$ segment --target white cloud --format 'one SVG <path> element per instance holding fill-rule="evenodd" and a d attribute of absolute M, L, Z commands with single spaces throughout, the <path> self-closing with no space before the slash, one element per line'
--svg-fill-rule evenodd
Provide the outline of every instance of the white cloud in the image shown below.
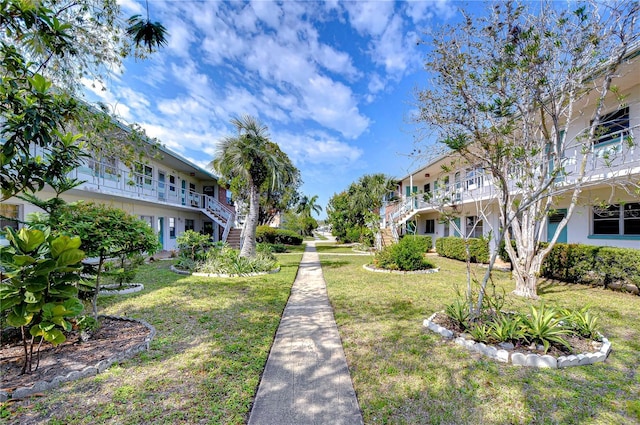
<path fill-rule="evenodd" d="M 394 1 L 356 1 L 345 3 L 345 7 L 348 13 L 350 25 L 362 35 L 366 35 L 377 36 L 383 33 L 389 20 L 393 14 L 394 10 Z"/>
<path fill-rule="evenodd" d="M 436 17 L 444 19 L 450 19 L 456 14 L 456 8 L 451 0 L 407 0 L 406 14 L 411 18 L 414 24 L 419 24 L 429 19 Z"/>
<path fill-rule="evenodd" d="M 299 167 L 307 165 L 346 165 L 351 164 L 360 159 L 363 154 L 361 149 L 335 139 L 323 133 L 311 134 L 296 134 L 288 132 L 274 133 L 273 138 L 287 154 L 295 164 Z"/>
<path fill-rule="evenodd" d="M 324 126 L 334 129 L 342 133 L 346 137 L 354 138 L 360 136 L 369 125 L 369 119 L 359 113 L 356 102 L 353 97 L 351 89 L 341 83 L 333 81 L 328 78 L 320 76 L 316 76 L 309 79 L 307 85 L 302 88 L 304 95 L 306 108 L 310 114 L 310 118 Z"/>
<path fill-rule="evenodd" d="M 168 38 L 168 45 L 167 47 L 171 54 L 180 57 L 188 58 L 190 54 L 190 46 L 196 39 L 193 30 L 186 25 L 184 21 L 175 19 L 172 19 L 167 26 Z"/>
<path fill-rule="evenodd" d="M 251 0 L 251 6 L 255 13 L 258 18 L 272 28 L 278 28 L 280 21 L 281 14 L 281 10 L 279 6 L 274 2 L 270 0 Z"/>

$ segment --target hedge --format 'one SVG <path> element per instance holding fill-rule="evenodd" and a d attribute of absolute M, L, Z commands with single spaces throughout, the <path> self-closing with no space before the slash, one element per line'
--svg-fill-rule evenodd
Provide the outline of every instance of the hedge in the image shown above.
<path fill-rule="evenodd" d="M 443 257 L 450 258 L 462 261 L 466 261 L 465 239 L 451 236 L 452 237 L 444 237 L 436 239 L 436 250 L 438 254 Z M 476 263 L 489 263 L 489 242 L 487 239 L 469 238 L 470 261 Z"/>
<path fill-rule="evenodd" d="M 415 239 L 420 247 L 423 247 L 423 250 L 425 253 L 429 251 L 432 247 L 432 237 L 429 235 L 405 235 L 401 238 L 404 239 L 406 238 Z"/>
<path fill-rule="evenodd" d="M 292 231 L 270 227 L 271 226 L 258 226 L 256 232 L 256 242 L 275 244 L 301 245 L 303 241 L 303 237 Z"/>
<path fill-rule="evenodd" d="M 435 268 L 434 264 L 425 258 L 427 238 L 408 236 L 404 236 L 398 243 L 386 247 L 381 251 L 377 253 L 374 259 L 374 266 L 389 270 L 395 270 L 410 271 L 430 269 Z"/>
<path fill-rule="evenodd" d="M 584 283 L 607 287 L 613 284 L 634 285 L 640 290 L 640 250 L 629 248 L 604 247 L 578 244 L 571 244 L 557 243 L 548 255 L 541 268 L 541 276 L 576 283 Z"/>

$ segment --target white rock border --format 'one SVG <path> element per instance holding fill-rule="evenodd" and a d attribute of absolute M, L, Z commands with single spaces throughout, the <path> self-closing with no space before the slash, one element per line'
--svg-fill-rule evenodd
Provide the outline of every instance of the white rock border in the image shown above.
<path fill-rule="evenodd" d="M 207 273 L 203 273 L 195 272 L 191 273 L 192 276 L 203 277 L 215 277 L 226 278 L 245 277 L 249 277 L 265 275 L 272 274 L 280 272 L 281 267 L 277 267 L 277 268 L 269 271 L 263 272 L 259 272 L 239 274 L 229 274 Z"/>
<path fill-rule="evenodd" d="M 150 324 L 143 320 L 118 316 L 104 315 L 98 317 L 124 321 L 137 322 L 145 326 L 149 330 L 149 334 L 145 337 L 144 341 L 134 346 L 127 350 L 117 353 L 112 358 L 104 359 L 92 366 L 88 366 L 81 370 L 72 371 L 64 375 L 55 376 L 49 381 L 44 380 L 38 381 L 29 387 L 19 387 L 12 391 L 0 391 L 0 402 L 4 402 L 10 399 L 21 399 L 37 393 L 42 392 L 57 387 L 63 383 L 77 380 L 83 378 L 96 375 L 103 372 L 113 364 L 130 358 L 143 351 L 149 350 L 150 344 L 156 333 L 156 329 Z"/>
<path fill-rule="evenodd" d="M 390 270 L 373 267 L 371 264 L 366 264 L 362 266 L 366 270 L 372 272 L 380 273 L 399 274 L 430 274 L 439 272 L 440 268 L 411 271 Z"/>
<path fill-rule="evenodd" d="M 141 283 L 128 283 L 130 284 L 125 284 L 126 288 L 124 289 L 116 289 L 120 286 L 118 284 L 114 284 L 104 285 L 100 287 L 99 295 L 111 296 L 112 295 L 122 295 L 126 294 L 139 292 L 144 289 L 144 285 Z"/>
<path fill-rule="evenodd" d="M 518 352 L 514 352 L 495 346 L 477 342 L 460 336 L 454 339 L 454 343 L 463 347 L 470 351 L 476 352 L 502 363 L 510 363 L 516 366 L 520 366 L 544 368 L 563 368 L 577 366 L 587 365 L 605 361 L 611 350 L 611 344 L 607 338 L 602 337 L 602 345 L 599 351 L 595 352 L 574 355 L 555 357 L 550 355 L 526 354 Z M 432 322 L 433 318 L 439 313 L 438 311 L 423 321 L 423 326 L 447 339 L 453 339 L 454 335 L 452 331 Z"/>

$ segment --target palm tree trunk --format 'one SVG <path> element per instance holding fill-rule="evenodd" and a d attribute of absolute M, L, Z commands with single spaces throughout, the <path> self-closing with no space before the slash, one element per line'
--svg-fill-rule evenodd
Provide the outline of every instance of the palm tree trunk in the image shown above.
<path fill-rule="evenodd" d="M 254 184 L 250 182 L 249 205 L 249 211 L 245 225 L 245 230 L 243 234 L 242 248 L 241 249 L 240 256 L 250 258 L 255 257 L 256 251 L 256 232 L 259 216 L 259 194 L 258 187 Z"/>

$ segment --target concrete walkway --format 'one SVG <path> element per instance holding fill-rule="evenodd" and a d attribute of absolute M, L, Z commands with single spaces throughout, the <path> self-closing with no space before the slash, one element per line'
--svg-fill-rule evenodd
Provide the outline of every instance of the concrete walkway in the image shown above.
<path fill-rule="evenodd" d="M 260 384 L 249 419 L 248 425 L 298 425 L 315 424 L 339 425 L 364 424 L 350 376 L 341 341 L 326 291 L 326 286 L 314 242 L 307 244 L 290 297 L 284 311 Z"/>

